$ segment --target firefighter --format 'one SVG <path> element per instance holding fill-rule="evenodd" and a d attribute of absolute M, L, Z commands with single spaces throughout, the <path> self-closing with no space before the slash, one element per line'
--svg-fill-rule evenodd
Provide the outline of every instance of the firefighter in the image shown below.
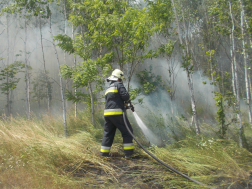
<path fill-rule="evenodd" d="M 101 147 L 100 154 L 101 156 L 110 157 L 110 151 L 114 138 L 117 127 L 119 129 L 123 138 L 123 143 L 124 153 L 126 158 L 132 156 L 133 152 L 133 139 L 126 127 L 123 119 L 123 115 L 124 103 L 130 100 L 129 94 L 123 84 L 122 80 L 124 79 L 124 75 L 122 71 L 116 68 L 112 73 L 112 74 L 107 80 L 107 82 L 110 82 L 110 86 L 108 88 L 105 93 L 105 104 L 104 117 L 105 121 L 103 137 Z M 133 130 L 127 118 L 127 123 L 132 133 Z"/>

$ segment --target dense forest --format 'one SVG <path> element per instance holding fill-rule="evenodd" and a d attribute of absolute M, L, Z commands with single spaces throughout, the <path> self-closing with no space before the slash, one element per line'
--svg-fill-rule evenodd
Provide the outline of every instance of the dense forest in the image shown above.
<path fill-rule="evenodd" d="M 124 162 L 120 160 L 107 160 L 98 159 L 96 150 L 89 150 L 99 148 L 102 136 L 104 100 L 104 92 L 109 84 L 105 81 L 116 67 L 125 73 L 124 85 L 129 92 L 137 113 L 151 131 L 151 136 L 144 136 L 133 119 L 132 114 L 128 114 L 130 120 L 134 125 L 134 132 L 141 142 L 162 160 L 167 161 L 183 172 L 210 185 L 219 186 L 223 188 L 251 188 L 252 115 L 251 110 L 252 80 L 251 76 L 252 50 L 252 0 L 79 0 L 1 0 L 0 5 L 0 91 L 0 135 L 2 139 L 0 153 L 0 172 L 0 187 L 7 188 L 26 188 L 30 186 L 34 188 L 81 188 L 85 187 L 110 188 L 116 183 L 115 187 L 130 188 L 130 184 L 114 172 L 118 171 L 124 175 L 131 171 L 137 176 L 132 182 L 141 184 L 131 185 L 131 189 L 153 184 L 146 188 L 195 188 L 200 187 L 180 180 L 175 174 L 164 176 L 164 171 L 154 164 L 148 166 L 141 159 L 149 159 L 136 147 L 137 160 L 128 163 L 128 168 L 123 167 Z M 18 162 L 24 162 L 18 169 L 25 177 L 16 177 L 12 182 L 9 178 L 13 176 L 12 167 L 19 166 Z M 119 139 L 116 138 L 114 148 L 120 153 L 117 143 Z M 27 184 L 23 181 L 30 172 L 32 176 L 27 177 Z M 153 172 L 150 180 L 147 171 Z M 45 182 L 38 181 L 40 176 Z M 88 180 L 77 180 L 84 177 Z M 130 179 L 136 177 L 128 175 Z M 31 166 L 26 167 L 29 161 Z M 33 158 L 29 159 L 31 153 Z"/>

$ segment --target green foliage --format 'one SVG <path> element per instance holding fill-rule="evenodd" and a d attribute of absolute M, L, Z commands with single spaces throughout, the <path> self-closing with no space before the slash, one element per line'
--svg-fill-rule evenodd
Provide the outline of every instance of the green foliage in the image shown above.
<path fill-rule="evenodd" d="M 51 82 L 49 77 L 48 74 L 43 71 L 40 71 L 37 76 L 36 76 L 32 82 L 33 86 L 33 92 L 32 90 L 34 100 L 40 103 L 43 99 L 48 99 L 50 102 L 52 99 L 52 86 L 53 82 Z"/>
<path fill-rule="evenodd" d="M 73 42 L 72 43 L 72 38 L 66 35 L 59 34 L 56 36 L 54 36 L 54 40 L 58 41 L 60 42 L 56 45 L 58 46 L 63 50 L 68 53 L 70 54 L 74 53 Z"/>
<path fill-rule="evenodd" d="M 218 109 L 216 113 L 217 114 L 216 119 L 218 122 L 220 126 L 220 128 L 218 132 L 217 132 L 220 138 L 224 138 L 227 131 L 228 127 L 233 121 L 233 118 L 232 121 L 226 125 L 225 110 L 231 107 L 234 103 L 235 102 L 235 98 L 233 94 L 228 90 L 227 89 L 226 85 L 228 85 L 228 81 L 227 83 L 228 78 L 230 78 L 230 74 L 226 72 L 222 77 L 220 75 L 214 74 L 216 75 L 215 82 L 213 83 L 214 85 L 219 87 L 219 91 L 221 92 L 214 91 L 215 96 L 214 98 L 216 102 L 215 106 L 216 105 Z M 221 87 L 222 85 L 222 89 L 221 91 Z M 226 89 L 225 91 L 223 90 Z M 226 106 L 225 104 L 226 101 Z"/>
<path fill-rule="evenodd" d="M 157 0 L 153 1 L 147 0 L 147 4 L 148 12 L 150 18 L 155 24 L 154 28 L 153 29 L 157 31 L 161 31 L 165 33 L 169 31 L 166 29 L 170 27 L 173 16 L 172 7 L 171 1 L 163 0 Z"/>
<path fill-rule="evenodd" d="M 141 92 L 142 91 L 141 88 L 137 88 L 133 89 L 130 89 L 129 92 L 130 98 L 132 101 L 136 99 L 137 97 Z"/>
<path fill-rule="evenodd" d="M 96 61 L 90 59 L 82 62 L 77 65 L 78 66 L 71 67 L 67 65 L 61 65 L 61 74 L 62 78 L 67 79 L 71 79 L 73 82 L 73 86 L 77 89 L 81 89 L 86 87 L 88 90 L 90 84 L 93 83 L 95 84 L 95 90 L 91 92 L 94 94 L 104 90 L 104 78 L 107 74 L 110 69 L 110 65 L 104 65 L 102 60 Z M 72 91 L 67 91 L 67 93 L 66 98 L 71 101 L 76 102 L 85 102 L 88 106 L 89 107 L 91 106 L 90 102 L 91 102 L 90 96 L 80 90 L 73 94 Z M 96 98 L 95 96 L 92 97 Z"/>
<path fill-rule="evenodd" d="M 214 99 L 216 100 L 216 104 L 214 104 L 218 107 L 218 111 L 215 113 L 217 114 L 216 118 L 220 126 L 220 128 L 219 133 L 221 138 L 224 138 L 225 135 L 228 127 L 228 125 L 225 125 L 225 116 L 224 103 L 223 105 L 224 101 L 223 96 L 222 94 L 218 92 L 214 92 L 215 96 Z"/>
<path fill-rule="evenodd" d="M 166 44 L 162 45 L 157 49 L 157 53 L 164 56 L 165 55 L 167 55 L 170 59 L 171 57 L 173 52 L 174 46 L 174 44 L 177 42 L 175 41 L 168 40 L 168 42 Z"/>
<path fill-rule="evenodd" d="M 229 8 L 228 1 L 220 0 L 216 0 L 218 1 L 214 1 L 210 2 L 209 0 L 209 13 L 211 21 L 215 26 L 215 28 L 213 28 L 223 35 L 226 36 L 230 35 L 230 27 L 233 25 L 229 22 L 231 22 L 231 19 L 229 15 Z"/>
<path fill-rule="evenodd" d="M 2 81 L 2 85 L 1 83 L 0 86 L 1 93 L 7 95 L 7 101 L 6 103 L 7 111 L 10 115 L 11 111 L 11 106 L 12 102 L 10 98 L 10 94 L 17 86 L 20 80 L 20 78 L 17 78 L 17 74 L 20 73 L 25 66 L 21 61 L 15 61 L 15 62 L 11 64 L 6 66 L 5 68 L 0 71 L 0 80 Z"/>
<path fill-rule="evenodd" d="M 7 94 L 11 91 L 9 90 L 14 90 L 17 86 L 18 83 L 20 79 L 16 77 L 19 72 L 22 72 L 22 70 L 24 67 L 24 63 L 23 63 L 20 61 L 15 61 L 15 62 L 7 66 L 3 69 L 0 72 L 0 80 L 4 81 L 4 80 L 8 79 L 9 80 L 5 82 L 0 85 L 2 93 L 5 94 Z"/>
<path fill-rule="evenodd" d="M 194 65 L 192 63 L 192 59 L 191 54 L 186 54 L 186 55 L 182 57 L 183 61 L 181 67 L 185 69 L 183 70 L 187 70 L 189 74 L 193 72 Z"/>
<path fill-rule="evenodd" d="M 28 0 L 30 1 L 24 0 L 14 0 L 10 5 L 3 9 L 2 8 L 2 12 L 15 13 L 24 14 L 25 16 L 29 16 L 31 15 L 36 16 L 40 15 L 43 18 L 49 18 L 49 17 L 51 13 L 49 9 L 48 4 L 51 0 L 46 1 L 36 0 Z"/>
<path fill-rule="evenodd" d="M 128 1 L 124 0 L 119 2 L 112 0 L 105 1 L 91 0 L 86 1 L 73 4 L 75 11 L 72 12 L 69 17 L 75 27 L 81 26 L 82 30 L 81 33 L 77 34 L 75 38 L 75 43 L 74 45 L 75 53 L 86 60 L 90 59 L 92 53 L 96 55 L 105 62 L 110 64 L 117 63 L 122 71 L 125 64 L 129 65 L 131 69 L 128 79 L 129 82 L 138 64 L 142 63 L 144 59 L 154 56 L 154 54 L 145 51 L 148 44 L 148 40 L 154 31 L 151 30 L 152 26 L 146 8 L 138 9 L 128 5 Z M 102 49 L 106 49 L 106 53 L 101 53 Z M 106 59 L 110 56 L 110 60 Z"/>
<path fill-rule="evenodd" d="M 152 66 L 150 66 L 149 69 L 149 71 L 146 69 L 142 71 L 138 72 L 137 76 L 139 81 L 139 83 L 142 87 L 142 93 L 146 95 L 158 90 L 159 89 L 164 87 L 161 76 L 159 75 L 156 76 L 156 75 L 152 73 Z"/>

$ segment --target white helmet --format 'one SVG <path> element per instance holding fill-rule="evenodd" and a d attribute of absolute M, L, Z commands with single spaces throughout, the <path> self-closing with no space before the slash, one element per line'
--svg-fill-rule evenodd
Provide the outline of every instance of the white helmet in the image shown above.
<path fill-rule="evenodd" d="M 112 76 L 114 76 L 120 79 L 124 79 L 124 74 L 121 70 L 117 69 L 116 69 L 112 72 Z"/>
<path fill-rule="evenodd" d="M 108 83 L 110 81 L 117 81 L 119 79 L 124 79 L 124 74 L 121 70 L 117 69 L 115 69 L 112 73 L 112 75 L 107 79 Z"/>

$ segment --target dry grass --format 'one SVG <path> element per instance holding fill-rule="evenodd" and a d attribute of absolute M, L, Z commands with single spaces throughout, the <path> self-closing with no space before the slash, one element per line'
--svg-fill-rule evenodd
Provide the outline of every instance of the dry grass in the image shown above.
<path fill-rule="evenodd" d="M 62 129 L 62 123 L 49 116 L 45 116 L 41 121 L 31 121 L 21 118 L 11 119 L 7 121 L 0 121 L 0 143 L 1 147 L 0 152 L 0 188 L 69 188 L 72 186 L 78 186 L 78 182 L 74 179 L 71 178 L 71 173 L 81 165 L 89 167 L 91 166 L 104 171 L 113 176 L 114 171 L 108 164 L 108 163 L 97 156 L 97 151 L 91 149 L 99 149 L 100 146 L 88 132 L 82 132 L 77 134 L 72 137 L 66 138 L 62 137 L 62 132 L 58 132 Z M 85 184 L 85 181 L 80 184 Z"/>
<path fill-rule="evenodd" d="M 123 154 L 120 134 L 118 134 L 112 148 L 113 158 L 101 158 L 99 155 L 100 143 L 102 135 L 102 128 L 97 126 L 94 128 L 91 124 L 87 115 L 84 114 L 76 119 L 70 116 L 68 122 L 70 137 L 65 139 L 63 125 L 60 119 L 45 115 L 41 118 L 30 121 L 20 117 L 0 121 L 0 188 L 87 188 L 195 188 L 202 188 L 202 186 L 193 183 L 171 172 L 151 159 L 138 147 L 135 148 L 136 156 L 131 160 L 125 160 L 122 156 Z M 252 154 L 244 148 L 240 148 L 231 140 L 219 140 L 201 136 L 199 137 L 190 137 L 162 148 L 154 147 L 149 148 L 155 155 L 171 166 L 199 181 L 220 188 L 235 188 L 237 184 L 248 187 L 251 182 L 252 158 Z"/>

